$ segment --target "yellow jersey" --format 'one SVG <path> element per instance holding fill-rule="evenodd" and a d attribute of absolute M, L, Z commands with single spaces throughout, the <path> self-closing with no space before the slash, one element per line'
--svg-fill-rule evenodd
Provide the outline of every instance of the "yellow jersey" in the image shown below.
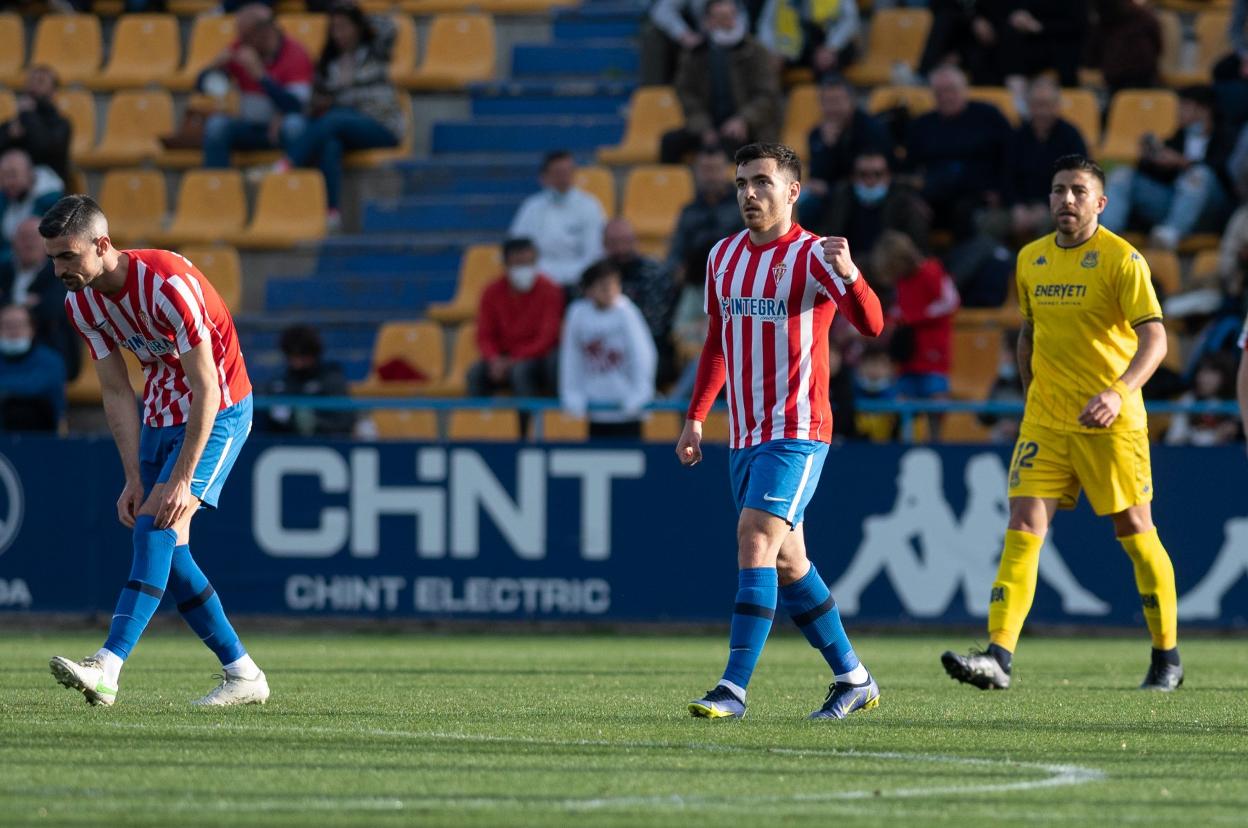
<path fill-rule="evenodd" d="M 1138 347 L 1135 325 L 1163 318 L 1146 261 L 1129 243 L 1100 226 L 1087 242 L 1072 248 L 1059 247 L 1053 233 L 1023 247 L 1017 258 L 1016 277 L 1021 314 L 1032 324 L 1034 339 L 1031 380 L 1025 405 L 1024 422 L 1058 430 L 1103 433 L 1105 429 L 1090 428 L 1080 425 L 1077 418 L 1092 397 L 1105 390 L 1125 372 Z M 1141 391 L 1130 392 L 1109 431 L 1126 431 L 1148 428 Z"/>

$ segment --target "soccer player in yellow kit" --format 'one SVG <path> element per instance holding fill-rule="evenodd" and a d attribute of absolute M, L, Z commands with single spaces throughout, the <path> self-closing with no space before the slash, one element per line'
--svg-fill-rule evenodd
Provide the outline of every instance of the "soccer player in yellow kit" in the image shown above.
<path fill-rule="evenodd" d="M 1012 655 L 1035 593 L 1040 548 L 1057 508 L 1074 508 L 1082 489 L 1096 514 L 1111 516 L 1116 536 L 1132 563 L 1154 649 L 1142 689 L 1173 691 L 1184 681 L 1177 646 L 1176 592 L 1173 568 L 1151 519 L 1152 484 L 1146 414 L 1140 389 L 1165 357 L 1167 341 L 1147 262 L 1125 241 L 1097 223 L 1106 204 L 1104 171 L 1090 159 L 1072 154 L 1056 161 L 1049 202 L 1057 231 L 1022 248 L 1017 259 L 1017 285 L 1023 321 L 1017 357 L 1027 403 L 1009 474 L 1010 515 L 1002 555 L 989 600 L 989 648 L 963 655 L 945 651 L 941 660 L 950 677 L 983 689 L 1009 688 Z"/>

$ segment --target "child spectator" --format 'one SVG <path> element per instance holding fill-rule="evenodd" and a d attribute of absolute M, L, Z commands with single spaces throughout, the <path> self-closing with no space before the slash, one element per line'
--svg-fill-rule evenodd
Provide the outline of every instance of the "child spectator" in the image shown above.
<path fill-rule="evenodd" d="M 873 341 L 866 348 L 859 359 L 854 375 L 855 405 L 857 409 L 855 417 L 856 432 L 872 442 L 888 442 L 896 438 L 898 427 L 897 415 L 890 413 L 860 411 L 861 403 L 865 401 L 891 401 L 897 397 L 897 391 L 894 366 L 886 345 Z"/>
<path fill-rule="evenodd" d="M 1169 445 L 1213 446 L 1229 443 L 1238 439 L 1240 427 L 1238 418 L 1232 415 L 1180 412 L 1175 414 L 1165 435 L 1164 442 Z M 1235 400 L 1236 362 L 1227 352 L 1211 352 L 1202 357 L 1195 372 L 1192 389 L 1181 396 L 1177 402 L 1187 404 L 1205 402 L 1209 403 Z"/>
<path fill-rule="evenodd" d="M 323 345 L 318 331 L 309 325 L 295 324 L 285 329 L 281 335 L 279 345 L 287 364 L 283 375 L 269 382 L 263 393 L 270 395 L 317 396 L 348 396 L 349 392 L 345 376 L 340 365 L 323 359 Z M 356 415 L 351 411 L 320 410 L 309 407 L 275 407 L 266 411 L 260 422 L 261 430 L 276 433 L 297 434 L 303 436 L 351 436 Z"/>

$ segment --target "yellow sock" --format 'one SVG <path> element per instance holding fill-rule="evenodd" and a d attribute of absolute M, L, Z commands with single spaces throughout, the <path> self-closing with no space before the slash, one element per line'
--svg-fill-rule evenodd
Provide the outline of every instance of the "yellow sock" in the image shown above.
<path fill-rule="evenodd" d="M 1144 614 L 1155 648 L 1165 650 L 1177 647 L 1177 597 L 1173 566 L 1155 528 L 1143 533 L 1122 537 L 1118 539 L 1133 563 L 1136 582 L 1141 598 Z"/>
<path fill-rule="evenodd" d="M 1032 604 L 1036 587 L 1040 551 L 1043 544 L 1043 537 L 1015 530 L 1007 530 L 997 576 L 992 587 L 989 610 L 989 630 L 991 642 L 1011 652 L 1015 650 L 1023 624 Z"/>

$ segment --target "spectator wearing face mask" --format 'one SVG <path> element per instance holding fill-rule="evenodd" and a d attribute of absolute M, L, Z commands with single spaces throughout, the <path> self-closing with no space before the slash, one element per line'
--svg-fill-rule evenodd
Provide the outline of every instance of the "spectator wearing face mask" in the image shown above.
<path fill-rule="evenodd" d="M 879 150 L 869 150 L 854 159 L 851 178 L 836 185 L 831 192 L 827 206 L 822 215 L 810 223 L 810 229 L 823 235 L 833 235 L 848 238 L 851 250 L 870 251 L 885 230 L 895 230 L 905 234 L 921 249 L 926 246 L 930 222 L 930 211 L 915 191 L 904 184 L 893 179 L 887 157 Z"/>
<path fill-rule="evenodd" d="M 34 342 L 34 324 L 28 309 L 20 305 L 9 305 L 0 310 L 0 427 L 5 431 L 55 431 L 64 417 L 66 405 L 65 390 L 66 376 L 64 362 L 56 351 Z"/>
<path fill-rule="evenodd" d="M 595 197 L 574 185 L 577 166 L 573 156 L 563 149 L 548 153 L 542 163 L 539 179 L 543 189 L 525 199 L 514 218 L 509 231 L 510 237 L 531 239 L 538 253 L 537 265 L 543 273 L 565 288 L 575 287 L 585 268 L 603 256 L 602 240 L 606 217 L 600 204 Z"/>
<path fill-rule="evenodd" d="M 482 296 L 477 322 L 477 340 L 481 359 L 468 371 L 467 382 L 470 396 L 489 396 L 501 390 L 509 390 L 521 397 L 544 396 L 553 386 L 553 363 L 558 345 L 564 306 L 564 291 L 548 277 L 539 272 L 537 248 L 529 238 L 513 238 L 504 243 L 503 256 L 506 273 L 486 288 Z"/>

